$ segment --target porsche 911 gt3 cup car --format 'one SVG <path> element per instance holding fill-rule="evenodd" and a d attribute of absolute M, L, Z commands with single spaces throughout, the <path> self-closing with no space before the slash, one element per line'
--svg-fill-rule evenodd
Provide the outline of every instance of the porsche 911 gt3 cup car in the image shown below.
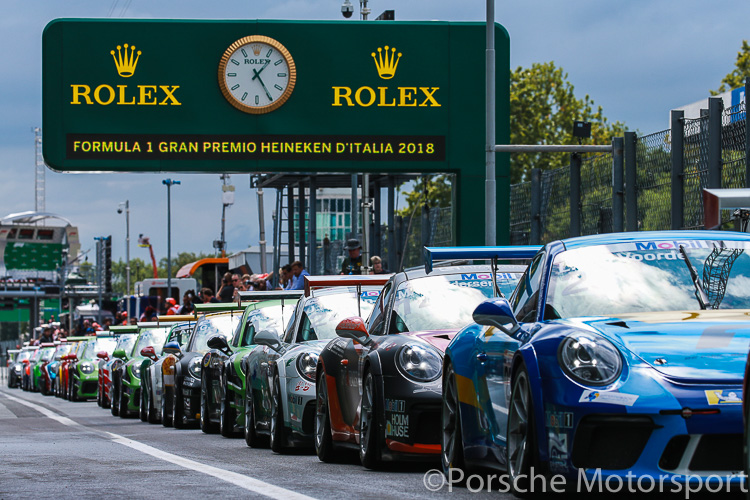
<path fill-rule="evenodd" d="M 462 330 L 446 349 L 443 374 L 442 453 L 443 469 L 462 468 L 468 474 L 476 467 L 495 467 L 509 471 L 511 485 L 527 486 L 523 478 L 534 466 L 536 471 L 575 477 L 582 471 L 588 480 L 631 475 L 655 477 L 679 484 L 693 479 L 708 480 L 710 475 L 731 476 L 742 471 L 742 384 L 750 330 L 750 234 L 718 231 L 669 231 L 607 234 L 550 242 L 535 256 L 510 300 L 492 298 L 473 310 L 474 323 Z"/>
<path fill-rule="evenodd" d="M 345 319 L 336 329 L 338 337 L 321 350 L 316 371 L 316 398 L 315 446 L 319 458 L 324 461 L 333 460 L 335 447 L 344 446 L 359 450 L 362 465 L 374 469 L 382 461 L 438 459 L 440 451 L 441 376 L 443 351 L 457 331 L 471 321 L 471 312 L 481 301 L 498 293 L 511 293 L 526 265 L 467 265 L 436 268 L 428 275 L 424 269 L 407 270 L 393 276 L 385 286 L 366 324 L 360 317 Z M 464 259 L 530 259 L 539 247 L 464 248 Z"/>

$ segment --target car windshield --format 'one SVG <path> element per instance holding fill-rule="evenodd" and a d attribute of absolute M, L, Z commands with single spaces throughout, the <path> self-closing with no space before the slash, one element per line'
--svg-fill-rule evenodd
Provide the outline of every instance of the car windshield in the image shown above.
<path fill-rule="evenodd" d="M 43 349 L 38 349 L 34 351 L 34 353 L 31 358 L 31 362 L 34 363 L 38 361 L 39 361 L 43 351 Z"/>
<path fill-rule="evenodd" d="M 176 326 L 171 331 L 169 340 L 178 342 L 181 348 L 185 346 L 195 325 L 194 322 L 193 324 Z"/>
<path fill-rule="evenodd" d="M 551 271 L 545 314 L 546 318 L 564 318 L 588 316 L 606 316 L 625 313 L 663 311 L 697 310 L 701 305 L 696 296 L 696 289 L 680 246 L 684 247 L 689 262 L 697 272 L 697 279 L 707 296 L 709 309 L 750 309 L 750 244 L 730 240 L 722 241 L 688 240 L 684 241 L 653 241 L 594 246 L 569 250 L 556 256 Z"/>
<path fill-rule="evenodd" d="M 137 334 L 124 334 L 119 336 L 116 343 L 115 350 L 122 350 L 126 352 L 126 353 L 130 353 L 137 338 Z"/>
<path fill-rule="evenodd" d="M 474 309 L 485 299 L 493 297 L 492 276 L 490 272 L 478 273 L 472 272 L 427 276 L 401 282 L 396 293 L 392 322 L 398 326 L 390 331 L 396 332 L 462 328 L 471 322 Z M 497 284 L 503 294 L 509 296 L 521 277 L 520 273 L 498 272 L 497 277 Z"/>
<path fill-rule="evenodd" d="M 31 354 L 30 351 L 22 351 L 18 353 L 18 357 L 16 358 L 16 362 L 21 362 L 25 360 L 29 359 Z"/>
<path fill-rule="evenodd" d="M 303 308 L 305 314 L 310 324 L 303 325 L 302 340 L 315 340 L 332 339 L 337 337 L 335 329 L 339 322 L 348 317 L 355 316 L 368 317 L 374 307 L 380 294 L 379 287 L 364 287 L 358 301 L 356 288 L 348 287 L 337 293 L 324 294 L 313 297 L 306 302 Z M 304 330 L 310 328 L 310 333 Z"/>
<path fill-rule="evenodd" d="M 221 314 L 223 315 L 207 316 L 196 325 L 196 329 L 189 348 L 190 352 L 199 352 L 204 353 L 208 351 L 207 340 L 212 336 L 219 334 L 223 336 L 227 339 L 231 337 L 241 318 L 241 314 Z"/>
<path fill-rule="evenodd" d="M 87 342 L 82 358 L 83 359 L 95 359 L 98 352 L 104 351 L 111 355 L 118 341 L 114 338 L 98 338 L 94 341 Z"/>
<path fill-rule="evenodd" d="M 169 327 L 160 327 L 158 328 L 151 328 L 141 331 L 136 344 L 132 352 L 131 357 L 139 356 L 142 349 L 149 346 L 153 347 L 156 354 L 160 356 L 164 342 L 169 331 Z"/>
<path fill-rule="evenodd" d="M 41 358 L 42 361 L 49 361 L 53 358 L 56 348 L 52 347 L 47 347 L 49 348 L 44 348 L 40 351 L 42 351 Z"/>
<path fill-rule="evenodd" d="M 69 354 L 70 351 L 72 346 L 69 344 L 62 344 L 57 347 L 57 349 L 55 353 L 55 359 L 59 360 L 63 356 Z"/>
<path fill-rule="evenodd" d="M 288 319 L 294 308 L 294 304 L 287 304 L 283 306 L 281 305 L 268 306 L 249 312 L 246 319 L 247 328 L 242 341 L 244 346 L 249 346 L 256 333 L 266 330 L 274 331 L 279 338 L 283 334 L 284 326 L 283 321 Z"/>

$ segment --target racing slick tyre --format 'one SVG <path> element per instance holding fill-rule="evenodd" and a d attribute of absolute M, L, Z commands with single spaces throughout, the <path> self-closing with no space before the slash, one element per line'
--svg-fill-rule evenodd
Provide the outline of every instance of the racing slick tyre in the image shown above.
<path fill-rule="evenodd" d="M 450 479 L 450 469 L 457 469 L 466 472 L 465 462 L 463 452 L 462 432 L 460 418 L 460 407 L 454 370 L 451 363 L 446 366 L 443 384 L 443 398 L 441 424 L 441 462 L 444 475 Z"/>
<path fill-rule="evenodd" d="M 209 434 L 213 434 L 219 432 L 219 426 L 216 422 L 211 422 L 208 407 L 208 396 L 207 377 L 201 377 L 200 414 L 200 427 L 203 432 Z"/>
<path fill-rule="evenodd" d="M 75 380 L 71 380 L 69 384 L 70 389 L 69 400 L 73 402 L 75 402 L 79 401 L 77 394 L 78 393 L 76 385 Z"/>
<path fill-rule="evenodd" d="M 328 397 L 326 377 L 325 372 L 321 370 L 321 374 L 317 380 L 316 387 L 317 391 L 316 398 L 315 434 L 314 439 L 316 453 L 319 459 L 324 462 L 334 462 L 334 453 L 330 421 L 330 417 L 328 409 Z"/>
<path fill-rule="evenodd" d="M 286 428 L 284 424 L 284 418 L 281 397 L 281 388 L 279 376 L 275 375 L 273 382 L 271 397 L 270 441 L 270 448 L 277 453 L 285 453 L 287 444 L 287 435 Z"/>
<path fill-rule="evenodd" d="M 45 396 L 49 395 L 49 392 L 47 388 L 47 383 L 45 380 L 41 380 L 40 387 L 40 393 Z"/>
<path fill-rule="evenodd" d="M 159 423 L 159 416 L 157 413 L 153 403 L 153 396 L 150 391 L 146 400 L 146 412 L 145 410 L 147 422 L 151 424 L 155 424 Z"/>
<path fill-rule="evenodd" d="M 172 427 L 172 417 L 169 413 L 169 409 L 171 408 L 171 400 L 168 394 L 169 388 L 164 387 L 161 397 L 161 422 L 164 427 Z"/>
<path fill-rule="evenodd" d="M 377 420 L 378 411 L 377 406 L 377 398 L 375 386 L 375 381 L 372 373 L 368 371 L 365 376 L 364 380 L 360 411 L 360 452 L 359 454 L 362 465 L 366 468 L 371 469 L 376 469 L 380 466 L 381 458 L 379 443 L 379 426 Z"/>
<path fill-rule="evenodd" d="M 180 385 L 178 383 L 175 379 L 174 392 L 172 400 L 173 405 L 172 410 L 172 420 L 173 426 L 177 429 L 183 429 L 187 427 L 184 419 L 184 405 L 183 396 Z"/>
<path fill-rule="evenodd" d="M 110 393 L 111 397 L 111 414 L 114 416 L 119 416 L 119 409 L 118 378 L 117 376 L 113 374 L 112 385 Z"/>
<path fill-rule="evenodd" d="M 512 383 L 511 398 L 508 419 L 506 456 L 511 492 L 518 498 L 528 498 L 533 496 L 533 492 L 529 492 L 529 479 L 532 467 L 540 472 L 538 460 L 534 418 L 534 411 L 529 376 L 523 363 L 518 369 Z"/>
<path fill-rule="evenodd" d="M 128 398 L 124 391 L 122 381 L 120 381 L 120 386 L 118 391 L 119 401 L 119 416 L 122 418 L 127 418 L 130 416 L 128 408 Z"/>
<path fill-rule="evenodd" d="M 219 431 L 222 436 L 229 438 L 235 437 L 238 435 L 235 431 L 235 425 L 237 418 L 236 410 L 233 406 L 232 408 L 230 399 L 231 395 L 228 389 L 221 401 L 220 412 Z"/>
<path fill-rule="evenodd" d="M 102 396 L 102 390 L 101 392 L 99 385 L 97 388 L 97 395 L 96 400 L 97 402 L 97 406 L 102 407 L 103 407 Z"/>
<path fill-rule="evenodd" d="M 244 437 L 247 445 L 254 448 L 263 447 L 267 446 L 266 440 L 256 432 L 255 425 L 255 421 L 254 406 L 252 396 L 252 391 L 250 383 L 248 379 L 245 402 L 245 408 Z"/>
<path fill-rule="evenodd" d="M 148 420 L 146 411 L 147 409 L 146 405 L 146 401 L 148 397 L 145 380 L 143 386 L 140 393 L 140 402 L 138 414 L 139 418 L 142 422 L 147 422 Z"/>

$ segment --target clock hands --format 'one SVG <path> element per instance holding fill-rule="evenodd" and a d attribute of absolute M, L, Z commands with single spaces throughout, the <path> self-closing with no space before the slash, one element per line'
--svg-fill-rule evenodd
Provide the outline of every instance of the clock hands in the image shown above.
<path fill-rule="evenodd" d="M 251 81 L 256 79 L 257 78 L 266 94 L 270 101 L 274 101 L 270 93 L 266 87 L 260 76 L 260 73 L 267 67 L 270 62 L 270 60 L 268 60 L 263 66 L 260 70 L 253 69 L 254 76 L 252 77 Z"/>

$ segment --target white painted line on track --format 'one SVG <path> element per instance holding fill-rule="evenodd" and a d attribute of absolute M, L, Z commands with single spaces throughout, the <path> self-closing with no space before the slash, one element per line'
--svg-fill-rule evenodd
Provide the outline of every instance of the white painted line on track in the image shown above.
<path fill-rule="evenodd" d="M 89 428 L 66 417 L 57 414 L 37 404 L 0 392 L 0 395 L 18 403 L 36 410 L 46 417 L 54 420 L 66 426 L 79 427 L 87 431 L 102 435 L 117 443 L 161 460 L 198 472 L 205 474 L 230 483 L 252 492 L 271 498 L 281 500 L 313 500 L 313 498 L 254 478 L 178 456 L 116 434 Z"/>

